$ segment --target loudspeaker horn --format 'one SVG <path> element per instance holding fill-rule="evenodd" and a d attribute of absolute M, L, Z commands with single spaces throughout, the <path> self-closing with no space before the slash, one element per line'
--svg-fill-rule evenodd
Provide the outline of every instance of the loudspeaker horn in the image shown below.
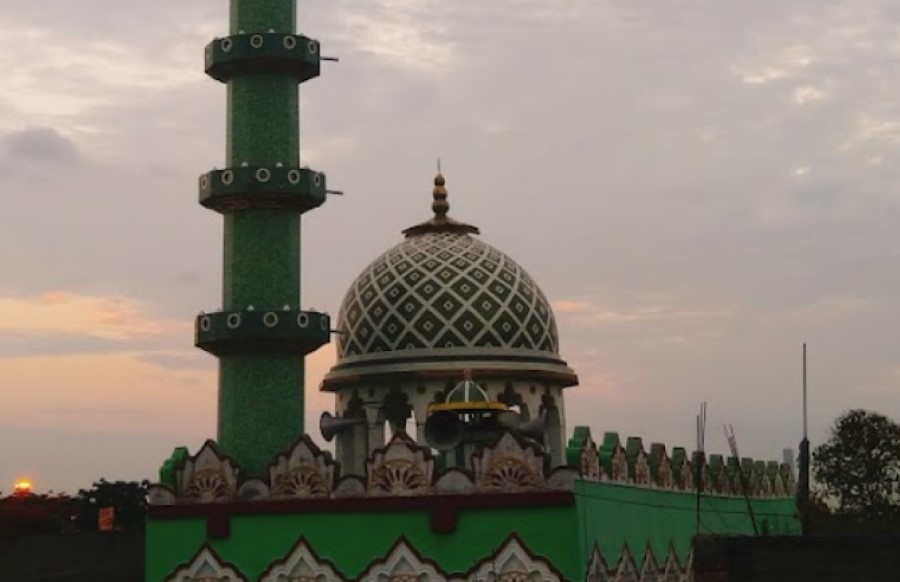
<path fill-rule="evenodd" d="M 514 431 L 524 436 L 543 442 L 547 423 L 547 414 L 545 412 L 536 419 L 526 422 L 520 424 Z"/>
<path fill-rule="evenodd" d="M 424 426 L 424 435 L 427 442 L 430 446 L 438 450 L 444 451 L 453 449 L 461 442 L 465 428 L 463 423 L 456 413 L 444 410 L 432 413 L 427 419 Z"/>
<path fill-rule="evenodd" d="M 365 418 L 342 418 L 336 417 L 326 411 L 321 414 L 320 421 L 320 431 L 324 439 L 329 442 L 339 433 L 353 426 L 366 423 Z"/>
<path fill-rule="evenodd" d="M 503 428 L 509 431 L 514 432 L 518 431 L 523 423 L 522 418 L 519 414 L 511 410 L 504 410 L 497 413 L 495 417 L 498 424 Z"/>

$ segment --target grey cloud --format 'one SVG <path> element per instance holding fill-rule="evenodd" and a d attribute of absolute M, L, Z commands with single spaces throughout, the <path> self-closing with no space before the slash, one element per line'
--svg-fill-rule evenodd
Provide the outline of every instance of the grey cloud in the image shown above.
<path fill-rule="evenodd" d="M 5 137 L 4 142 L 6 154 L 10 163 L 23 162 L 44 165 L 71 164 L 79 161 L 80 153 L 75 143 L 52 128 L 40 127 L 27 129 L 9 134 Z"/>

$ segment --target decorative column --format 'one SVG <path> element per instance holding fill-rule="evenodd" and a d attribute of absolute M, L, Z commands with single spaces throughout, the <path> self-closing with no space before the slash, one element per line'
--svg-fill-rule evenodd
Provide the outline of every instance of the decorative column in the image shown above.
<path fill-rule="evenodd" d="M 319 42 L 295 33 L 296 0 L 231 0 L 230 36 L 214 40 L 205 49 L 206 74 L 227 85 L 228 101 L 227 167 L 199 177 L 200 204 L 224 216 L 224 254 L 222 311 L 200 315 L 196 321 L 196 345 L 219 358 L 218 444 L 237 461 L 246 475 L 262 475 L 279 450 L 289 447 L 303 432 L 304 380 L 304 357 L 329 341 L 331 325 L 327 314 L 300 310 L 300 215 L 323 204 L 326 196 L 325 175 L 299 166 L 299 84 L 320 75 Z"/>

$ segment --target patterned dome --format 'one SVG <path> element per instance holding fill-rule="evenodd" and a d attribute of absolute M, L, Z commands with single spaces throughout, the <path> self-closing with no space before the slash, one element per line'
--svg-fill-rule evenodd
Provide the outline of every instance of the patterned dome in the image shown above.
<path fill-rule="evenodd" d="M 472 362 L 482 362 L 472 368 L 479 371 L 541 368 L 546 373 L 563 377 L 565 382 L 577 383 L 576 375 L 560 360 L 556 321 L 548 301 L 533 279 L 510 257 L 475 237 L 478 228 L 454 220 L 446 215 L 448 208 L 443 177 L 435 178 L 434 218 L 404 231 L 407 238 L 375 259 L 353 282 L 343 300 L 338 317 L 338 362 L 323 384 L 324 389 L 336 388 L 339 380 L 363 377 L 350 368 L 371 373 L 373 366 L 383 372 L 389 364 L 395 373 L 410 372 L 409 362 L 416 362 L 420 369 L 434 371 L 452 360 L 457 368 L 464 369 Z"/>
<path fill-rule="evenodd" d="M 558 350 L 557 327 L 549 304 L 543 293 L 523 269 L 505 254 L 466 233 L 441 232 L 413 236 L 389 250 L 374 261 L 355 281 L 345 297 L 338 319 L 339 330 L 338 353 L 340 358 L 389 351 L 442 348 L 519 348 L 556 354 Z"/>

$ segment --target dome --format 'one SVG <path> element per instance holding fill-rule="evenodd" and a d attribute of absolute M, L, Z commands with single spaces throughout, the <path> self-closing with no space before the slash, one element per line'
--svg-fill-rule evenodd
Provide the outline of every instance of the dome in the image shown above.
<path fill-rule="evenodd" d="M 344 297 L 337 320 L 337 341 L 338 363 L 322 386 L 327 389 L 342 372 L 354 368 L 418 362 L 422 370 L 427 362 L 458 362 L 453 368 L 462 369 L 466 362 L 493 361 L 542 363 L 553 368 L 563 367 L 574 381 L 574 375 L 559 358 L 559 343 L 554 315 L 546 296 L 523 268 L 506 254 L 477 238 L 478 229 L 447 217 L 446 192 L 443 188 L 443 178 L 435 179 L 435 218 L 406 230 L 406 239 L 377 257 L 354 281 Z M 468 366 L 479 370 L 485 366 Z"/>
<path fill-rule="evenodd" d="M 558 353 L 558 342 L 556 324 L 547 299 L 527 273 L 509 257 L 487 244 L 467 234 L 445 233 L 430 233 L 410 238 L 386 252 L 365 269 L 352 285 L 345 298 L 338 317 L 338 358 L 395 351 L 446 348 L 509 348 Z"/>

